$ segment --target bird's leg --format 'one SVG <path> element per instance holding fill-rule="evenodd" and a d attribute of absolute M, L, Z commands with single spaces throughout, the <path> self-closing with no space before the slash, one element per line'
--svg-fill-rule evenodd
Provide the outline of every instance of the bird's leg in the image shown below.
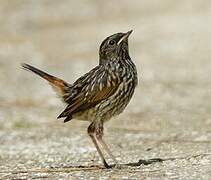
<path fill-rule="evenodd" d="M 116 166 L 118 163 L 118 162 L 114 156 L 109 148 L 103 139 L 102 136 L 101 137 L 97 137 L 98 140 L 102 147 L 104 148 L 107 153 L 111 158 L 114 162 Z"/>
<path fill-rule="evenodd" d="M 102 122 L 97 124 L 95 134 L 96 132 L 96 139 L 100 144 L 102 147 L 111 158 L 114 162 L 116 166 L 118 163 L 116 159 L 113 155 L 111 151 L 103 139 L 103 124 Z"/>
<path fill-rule="evenodd" d="M 103 124 L 100 124 L 97 129 L 96 132 L 96 137 L 98 141 L 101 145 L 103 148 L 111 158 L 114 162 L 116 166 L 118 163 L 116 159 L 113 155 L 111 151 L 105 142 L 102 137 L 103 135 Z"/>
<path fill-rule="evenodd" d="M 99 148 L 96 138 L 96 125 L 93 121 L 93 124 L 92 122 L 88 128 L 88 133 L 92 140 L 98 152 L 103 163 L 106 168 L 110 168 L 110 167 L 107 163 L 100 148 Z"/>

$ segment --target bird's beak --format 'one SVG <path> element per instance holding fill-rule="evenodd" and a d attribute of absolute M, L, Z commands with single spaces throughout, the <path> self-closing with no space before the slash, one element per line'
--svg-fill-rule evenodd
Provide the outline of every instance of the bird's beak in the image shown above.
<path fill-rule="evenodd" d="M 118 45 L 123 41 L 127 39 L 128 39 L 128 38 L 133 31 L 134 30 L 131 30 L 125 33 L 124 34 L 120 40 L 118 41 Z"/>

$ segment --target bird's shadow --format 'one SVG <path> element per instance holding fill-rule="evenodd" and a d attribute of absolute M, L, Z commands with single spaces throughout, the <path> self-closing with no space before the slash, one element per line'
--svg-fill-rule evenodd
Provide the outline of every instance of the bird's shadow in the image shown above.
<path fill-rule="evenodd" d="M 127 166 L 134 167 L 144 165 L 149 165 L 154 163 L 163 162 L 164 160 L 165 159 L 157 158 L 154 158 L 146 160 L 142 159 L 138 159 L 140 160 L 137 162 L 133 162 L 124 164 L 122 164 Z"/>
<path fill-rule="evenodd" d="M 142 165 L 149 165 L 155 163 L 159 163 L 165 161 L 165 159 L 157 158 L 152 158 L 154 159 L 143 160 L 145 159 L 139 159 L 137 162 L 133 162 L 118 164 L 118 166 L 114 165 L 116 164 L 112 164 L 108 167 L 110 168 L 105 168 L 104 166 L 100 165 L 87 165 L 71 166 L 73 165 L 69 166 L 65 166 L 67 165 L 60 167 L 62 166 L 58 167 L 51 167 L 54 168 L 68 168 L 73 169 L 71 168 L 76 169 L 85 169 L 83 170 L 88 169 L 86 170 L 91 169 L 89 170 L 94 169 L 107 169 L 118 168 L 116 169 L 120 168 L 120 169 L 128 167 L 138 167 Z"/>

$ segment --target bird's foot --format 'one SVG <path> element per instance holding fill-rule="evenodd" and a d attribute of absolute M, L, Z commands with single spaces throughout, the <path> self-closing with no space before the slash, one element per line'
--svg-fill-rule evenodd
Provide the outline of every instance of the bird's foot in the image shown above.
<path fill-rule="evenodd" d="M 112 166 L 108 165 L 108 164 L 104 159 L 103 163 L 105 168 L 108 169 L 112 168 Z"/>

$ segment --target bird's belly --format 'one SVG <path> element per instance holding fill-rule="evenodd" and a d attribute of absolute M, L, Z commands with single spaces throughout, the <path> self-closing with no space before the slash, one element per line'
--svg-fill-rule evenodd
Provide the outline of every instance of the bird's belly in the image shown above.
<path fill-rule="evenodd" d="M 94 120 L 96 117 L 96 111 L 95 107 L 89 109 L 82 111 L 81 111 L 73 115 L 73 118 L 78 120 L 87 121 L 92 121 L 90 122 L 94 121 Z"/>
<path fill-rule="evenodd" d="M 90 109 L 88 109 L 84 111 L 79 112 L 74 115 L 73 118 L 78 120 L 89 121 L 93 122 L 94 121 L 107 121 L 113 117 L 119 114 L 124 110 L 127 105 L 129 101 L 130 100 L 125 100 L 123 103 L 122 100 L 110 99 L 108 100 L 103 101 L 94 107 Z"/>
<path fill-rule="evenodd" d="M 98 118 L 104 121 L 106 121 L 113 117 L 114 116 L 118 115 L 123 112 L 126 107 L 130 101 L 134 92 L 134 88 L 131 83 L 131 87 L 130 84 L 122 84 L 122 86 L 120 86 L 116 93 L 107 99 L 103 101 L 96 106 L 96 113 Z"/>

